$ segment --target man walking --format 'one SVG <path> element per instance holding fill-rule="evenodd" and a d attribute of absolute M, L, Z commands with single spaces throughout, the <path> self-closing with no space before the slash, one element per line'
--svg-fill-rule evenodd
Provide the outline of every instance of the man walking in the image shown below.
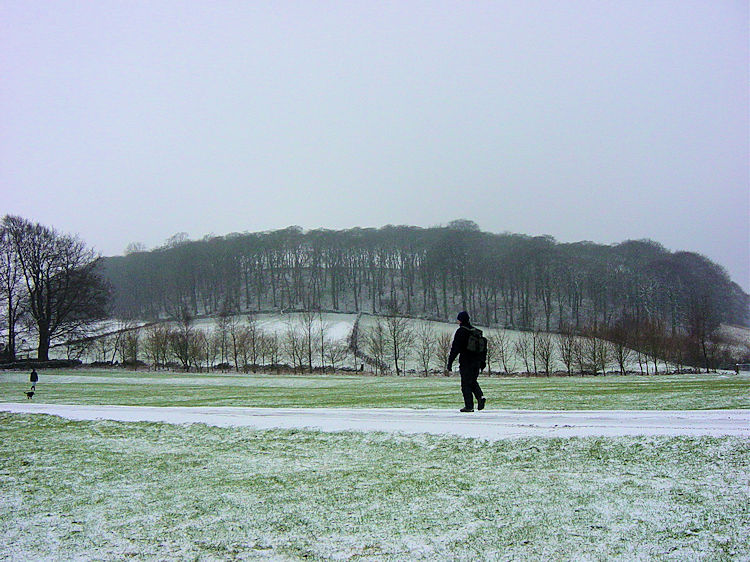
<path fill-rule="evenodd" d="M 486 367 L 486 349 L 477 351 L 468 348 L 472 347 L 476 349 L 476 345 L 469 345 L 470 338 L 482 338 L 482 332 L 471 325 L 469 315 L 465 310 L 458 314 L 457 319 L 460 326 L 455 333 L 448 359 L 447 370 L 451 371 L 454 360 L 458 355 L 459 361 L 459 371 L 461 378 L 461 388 L 465 405 L 459 412 L 474 412 L 474 397 L 477 397 L 477 409 L 482 410 L 485 406 L 486 400 L 478 383 L 478 376 L 480 371 Z"/>
<path fill-rule="evenodd" d="M 31 389 L 33 391 L 35 391 L 35 388 L 38 381 L 38 374 L 35 369 L 36 368 L 32 368 L 32 371 L 30 375 Z"/>

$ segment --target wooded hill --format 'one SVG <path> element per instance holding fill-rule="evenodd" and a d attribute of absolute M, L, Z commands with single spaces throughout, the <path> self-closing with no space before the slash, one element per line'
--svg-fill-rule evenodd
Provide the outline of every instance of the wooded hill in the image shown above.
<path fill-rule="evenodd" d="M 195 315 L 264 310 L 318 310 L 383 313 L 398 311 L 401 315 L 453 320 L 458 311 L 466 309 L 479 324 L 551 331 L 564 329 L 595 330 L 625 322 L 654 322 L 667 332 L 689 334 L 710 331 L 723 322 L 748 326 L 750 299 L 719 265 L 693 252 L 670 252 L 653 240 L 631 240 L 614 245 L 557 242 L 551 237 L 481 232 L 472 221 L 461 220 L 444 227 L 387 226 L 377 229 L 322 230 L 304 231 L 298 227 L 266 232 L 234 234 L 195 241 L 176 239 L 160 248 L 102 259 L 102 273 L 114 288 L 113 315 L 120 317 L 159 318 L 185 310 Z"/>

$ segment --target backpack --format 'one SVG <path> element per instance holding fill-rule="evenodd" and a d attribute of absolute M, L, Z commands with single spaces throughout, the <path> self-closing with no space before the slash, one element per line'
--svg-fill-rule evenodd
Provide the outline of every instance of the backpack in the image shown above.
<path fill-rule="evenodd" d="M 469 333 L 466 345 L 466 350 L 483 358 L 486 356 L 487 348 L 487 340 L 483 335 L 483 333 L 480 329 L 472 327 L 467 329 Z"/>

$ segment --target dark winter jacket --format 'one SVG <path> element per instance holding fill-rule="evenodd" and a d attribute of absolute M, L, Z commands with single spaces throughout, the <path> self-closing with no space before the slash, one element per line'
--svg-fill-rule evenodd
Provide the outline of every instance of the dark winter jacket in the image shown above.
<path fill-rule="evenodd" d="M 458 355 L 459 365 L 468 365 L 474 363 L 481 369 L 485 367 L 483 358 L 474 353 L 469 352 L 466 348 L 469 335 L 469 329 L 474 328 L 469 324 L 464 322 L 457 330 L 454 336 L 451 349 L 449 354 L 447 368 L 451 371 L 453 363 Z"/>

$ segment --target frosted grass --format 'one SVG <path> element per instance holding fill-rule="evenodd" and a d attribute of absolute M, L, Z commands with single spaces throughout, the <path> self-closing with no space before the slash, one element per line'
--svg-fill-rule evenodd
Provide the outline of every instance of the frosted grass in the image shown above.
<path fill-rule="evenodd" d="M 157 406 L 335 407 L 350 408 L 454 408 L 462 403 L 459 377 L 399 377 L 248 374 L 188 374 L 182 373 L 81 369 L 77 370 L 41 371 L 34 401 L 63 404 L 99 404 Z M 750 374 L 710 374 L 690 375 L 504 378 L 481 376 L 480 383 L 492 409 L 563 410 L 663 410 L 750 409 Z M 0 402 L 18 402 L 26 399 L 24 393 L 28 388 L 28 373 L 0 372 Z"/>
<path fill-rule="evenodd" d="M 68 421 L 53 416 L 0 414 L 0 557 L 10 560 L 68 559 L 325 560 L 634 560 L 741 560 L 750 558 L 746 537 L 750 534 L 750 443 L 737 438 L 522 439 L 492 443 L 453 437 L 298 431 L 264 431 L 164 424 Z"/>

